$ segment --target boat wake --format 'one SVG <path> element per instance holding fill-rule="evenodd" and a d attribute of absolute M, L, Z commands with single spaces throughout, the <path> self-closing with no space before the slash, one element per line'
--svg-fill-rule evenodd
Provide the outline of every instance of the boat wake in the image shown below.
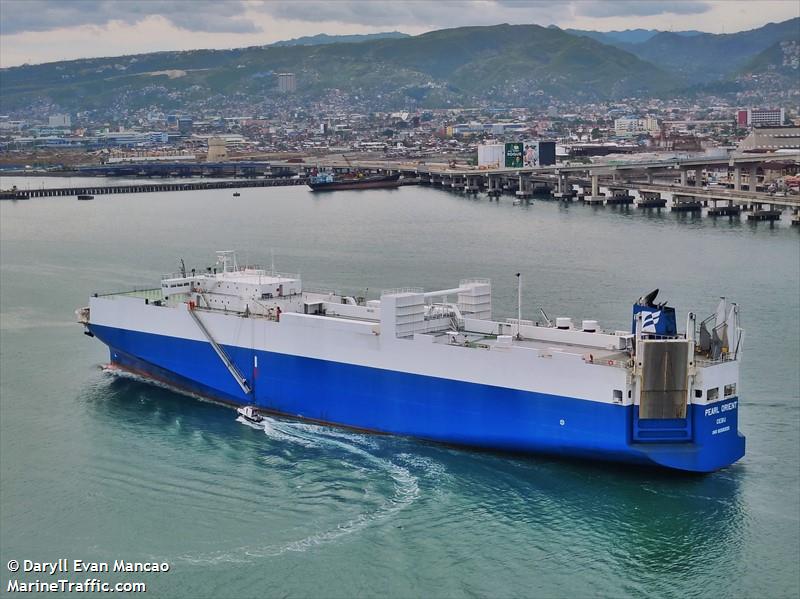
<path fill-rule="evenodd" d="M 255 423 L 248 420 L 242 416 L 238 416 L 235 421 L 244 425 L 257 430 L 262 430 L 263 428 L 262 423 Z"/>
<path fill-rule="evenodd" d="M 235 421 L 257 431 L 262 430 L 269 441 L 275 443 L 288 455 L 293 454 L 292 447 L 303 453 L 322 453 L 327 458 L 342 456 L 337 463 L 357 472 L 358 485 L 363 485 L 364 504 L 360 513 L 297 539 L 263 546 L 253 544 L 197 555 L 186 555 L 170 558 L 191 564 L 202 565 L 221 563 L 244 563 L 259 559 L 275 557 L 292 552 L 302 552 L 333 543 L 390 520 L 419 499 L 421 481 L 429 482 L 434 490 L 441 486 L 442 478 L 447 475 L 444 465 L 429 458 L 405 452 L 386 455 L 387 451 L 381 437 L 310 423 L 272 418 L 265 415 L 263 421 L 256 424 L 239 415 Z M 107 373 L 164 388 L 207 401 L 204 397 L 108 364 L 102 368 Z M 334 497 L 338 492 L 341 481 L 325 481 L 321 493 Z M 379 486 L 388 478 L 392 488 L 376 492 L 375 485 Z M 272 456 L 264 456 L 263 461 L 269 465 Z M 299 459 L 293 458 L 294 463 L 300 463 Z"/>
<path fill-rule="evenodd" d="M 229 407 L 225 403 L 217 401 L 208 397 L 182 388 L 149 376 L 130 371 L 112 363 L 100 364 L 100 369 L 104 373 L 114 377 L 126 379 L 161 388 L 183 396 L 189 397 L 207 403 Z"/>
<path fill-rule="evenodd" d="M 237 421 L 256 429 L 261 428 L 269 439 L 283 445 L 293 445 L 304 450 L 311 449 L 320 450 L 326 453 L 344 453 L 350 456 L 342 461 L 346 465 L 374 478 L 378 475 L 388 476 L 393 490 L 377 500 L 376 504 L 353 516 L 307 536 L 279 544 L 260 546 L 245 546 L 230 550 L 178 558 L 189 563 L 203 565 L 228 562 L 246 562 L 251 560 L 275 557 L 292 552 L 303 552 L 335 542 L 392 519 L 420 498 L 420 479 L 430 477 L 435 480 L 446 474 L 444 466 L 432 460 L 405 453 L 401 453 L 386 457 L 380 455 L 382 445 L 374 437 L 335 429 L 320 425 L 276 419 L 265 416 L 263 422 L 256 424 L 238 417 Z M 372 495 L 365 487 L 365 494 Z"/>

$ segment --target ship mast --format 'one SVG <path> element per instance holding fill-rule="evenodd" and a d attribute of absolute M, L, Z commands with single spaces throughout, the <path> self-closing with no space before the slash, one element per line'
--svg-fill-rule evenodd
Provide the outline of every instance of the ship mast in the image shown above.
<path fill-rule="evenodd" d="M 521 340 L 521 335 L 520 331 L 521 323 L 521 273 L 517 272 L 516 276 L 518 280 L 518 309 L 517 328 L 517 332 L 516 336 L 517 340 Z"/>

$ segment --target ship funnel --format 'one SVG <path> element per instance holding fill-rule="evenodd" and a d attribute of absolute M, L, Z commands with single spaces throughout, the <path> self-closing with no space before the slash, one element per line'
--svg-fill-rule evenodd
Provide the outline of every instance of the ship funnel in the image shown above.
<path fill-rule="evenodd" d="M 641 297 L 637 301 L 633 306 L 632 333 L 636 334 L 636 322 L 638 314 L 642 313 L 642 333 L 646 334 L 673 337 L 677 335 L 677 328 L 675 310 L 674 308 L 666 306 L 666 302 L 656 305 L 654 300 L 659 290 L 657 289 Z"/>

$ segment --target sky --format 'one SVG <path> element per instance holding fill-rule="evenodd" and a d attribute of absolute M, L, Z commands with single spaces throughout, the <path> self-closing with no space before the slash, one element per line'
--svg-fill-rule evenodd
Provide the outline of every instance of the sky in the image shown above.
<path fill-rule="evenodd" d="M 319 33 L 342 34 L 400 31 L 414 35 L 432 30 L 469 25 L 518 24 L 525 23 L 604 31 L 634 28 L 649 28 L 678 31 L 692 29 L 717 33 L 732 33 L 800 16 L 799 0 L 394 0 L 291 0 L 0 0 L 0 67 L 6 67 L 88 57 L 127 55 L 154 51 L 246 47 Z"/>

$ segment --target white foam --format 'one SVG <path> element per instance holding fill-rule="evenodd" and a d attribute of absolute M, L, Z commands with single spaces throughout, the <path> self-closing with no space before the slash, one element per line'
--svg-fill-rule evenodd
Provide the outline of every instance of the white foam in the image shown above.
<path fill-rule="evenodd" d="M 378 443 L 364 435 L 335 430 L 317 425 L 299 422 L 283 421 L 265 417 L 264 425 L 265 434 L 273 440 L 294 443 L 307 447 L 322 448 L 334 448 L 348 452 L 374 466 L 374 470 L 384 472 L 393 480 L 394 491 L 391 496 L 384 498 L 376 509 L 359 514 L 330 528 L 284 544 L 259 547 L 241 547 L 227 551 L 197 556 L 181 556 L 182 560 L 197 564 L 207 564 L 225 562 L 241 562 L 256 558 L 275 557 L 290 552 L 304 552 L 319 546 L 329 544 L 393 517 L 417 500 L 420 494 L 419 481 L 409 468 L 392 460 L 376 455 L 367 450 L 378 448 Z M 422 457 L 416 462 L 410 454 L 399 454 L 399 458 L 415 467 L 422 467 L 430 471 L 437 471 L 436 462 Z M 444 470 L 440 464 L 440 472 Z"/>
<path fill-rule="evenodd" d="M 235 421 L 244 425 L 257 430 L 263 430 L 263 426 L 259 423 L 255 423 L 251 421 L 246 419 L 242 416 L 238 416 Z"/>

